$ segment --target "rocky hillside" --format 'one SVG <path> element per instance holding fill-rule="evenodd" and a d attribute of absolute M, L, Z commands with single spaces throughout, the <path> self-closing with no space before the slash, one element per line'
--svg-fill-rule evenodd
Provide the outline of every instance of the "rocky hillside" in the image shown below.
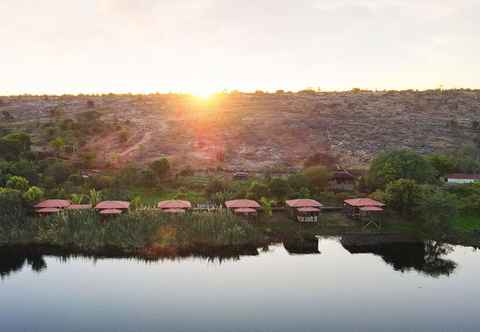
<path fill-rule="evenodd" d="M 64 137 L 67 145 L 75 146 L 69 153 L 61 152 L 67 158 L 75 158 L 80 152 L 94 152 L 96 166 L 120 166 L 129 162 L 145 163 L 163 156 L 168 156 L 177 168 L 188 166 L 197 169 L 220 167 L 235 170 L 263 170 L 269 168 L 300 168 L 305 160 L 316 154 L 335 157 L 338 163 L 346 167 L 364 166 L 379 150 L 398 148 L 411 148 L 423 153 L 435 151 L 447 151 L 472 142 L 478 134 L 480 117 L 480 91 L 468 90 L 434 91 L 421 92 L 409 91 L 395 92 L 319 92 L 256 94 L 233 93 L 216 96 L 206 100 L 184 95 L 165 94 L 145 95 L 61 96 L 34 96 L 0 97 L 1 131 L 23 130 L 32 133 L 37 150 L 49 152 L 52 135 Z M 98 115 L 106 130 L 97 130 L 83 137 L 69 138 L 67 133 L 50 129 L 70 119 L 77 121 L 90 121 L 80 115 L 93 112 Z"/>

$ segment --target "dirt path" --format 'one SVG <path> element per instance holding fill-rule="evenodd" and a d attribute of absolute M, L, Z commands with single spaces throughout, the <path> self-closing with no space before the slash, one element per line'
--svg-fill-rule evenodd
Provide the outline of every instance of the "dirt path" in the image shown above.
<path fill-rule="evenodd" d="M 146 131 L 141 139 L 136 143 L 132 146 L 128 147 L 127 149 L 123 151 L 118 154 L 119 157 L 125 157 L 129 155 L 131 153 L 137 150 L 143 145 L 145 144 L 151 139 L 152 135 L 152 131 L 148 130 L 150 131 Z"/>

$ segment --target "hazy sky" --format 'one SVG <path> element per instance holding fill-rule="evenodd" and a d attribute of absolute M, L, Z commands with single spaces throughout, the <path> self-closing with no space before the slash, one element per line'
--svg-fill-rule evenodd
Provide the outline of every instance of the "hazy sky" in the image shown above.
<path fill-rule="evenodd" d="M 193 0 L 0 0 L 0 93 L 64 93 L 180 91 L 202 93 L 218 90 L 290 89 L 295 90 L 307 87 L 318 87 L 323 89 L 376 88 L 435 88 L 439 86 L 480 88 L 480 0 Z"/>

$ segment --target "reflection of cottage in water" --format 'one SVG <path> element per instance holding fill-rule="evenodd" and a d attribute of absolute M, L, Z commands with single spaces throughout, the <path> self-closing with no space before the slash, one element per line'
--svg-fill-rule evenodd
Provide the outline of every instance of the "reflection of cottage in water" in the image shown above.
<path fill-rule="evenodd" d="M 344 248 L 352 254 L 370 253 L 381 257 L 385 262 L 393 267 L 397 271 L 405 272 L 412 269 L 433 277 L 444 275 L 448 276 L 454 271 L 457 265 L 454 261 L 442 258 L 453 250 L 452 246 L 434 241 L 421 241 L 397 236 L 375 235 L 368 235 L 348 235 L 342 236 L 341 243 Z"/>
<path fill-rule="evenodd" d="M 320 254 L 318 247 L 318 238 L 314 237 L 304 238 L 288 239 L 283 242 L 284 247 L 289 254 Z"/>

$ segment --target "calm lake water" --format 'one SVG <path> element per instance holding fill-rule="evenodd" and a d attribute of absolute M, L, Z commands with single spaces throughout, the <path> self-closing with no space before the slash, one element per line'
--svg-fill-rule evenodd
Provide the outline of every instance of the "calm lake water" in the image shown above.
<path fill-rule="evenodd" d="M 63 258 L 50 255 L 26 254 L 15 254 L 10 250 L 0 249 L 0 331 L 218 331 L 480 331 L 480 284 L 480 252 L 470 247 L 452 246 L 431 242 L 419 243 L 359 242 L 347 237 L 342 239 L 324 238 L 298 243 L 275 244 L 263 249 L 249 250 L 239 257 L 226 259 L 187 258 L 149 262 L 132 259 Z"/>

